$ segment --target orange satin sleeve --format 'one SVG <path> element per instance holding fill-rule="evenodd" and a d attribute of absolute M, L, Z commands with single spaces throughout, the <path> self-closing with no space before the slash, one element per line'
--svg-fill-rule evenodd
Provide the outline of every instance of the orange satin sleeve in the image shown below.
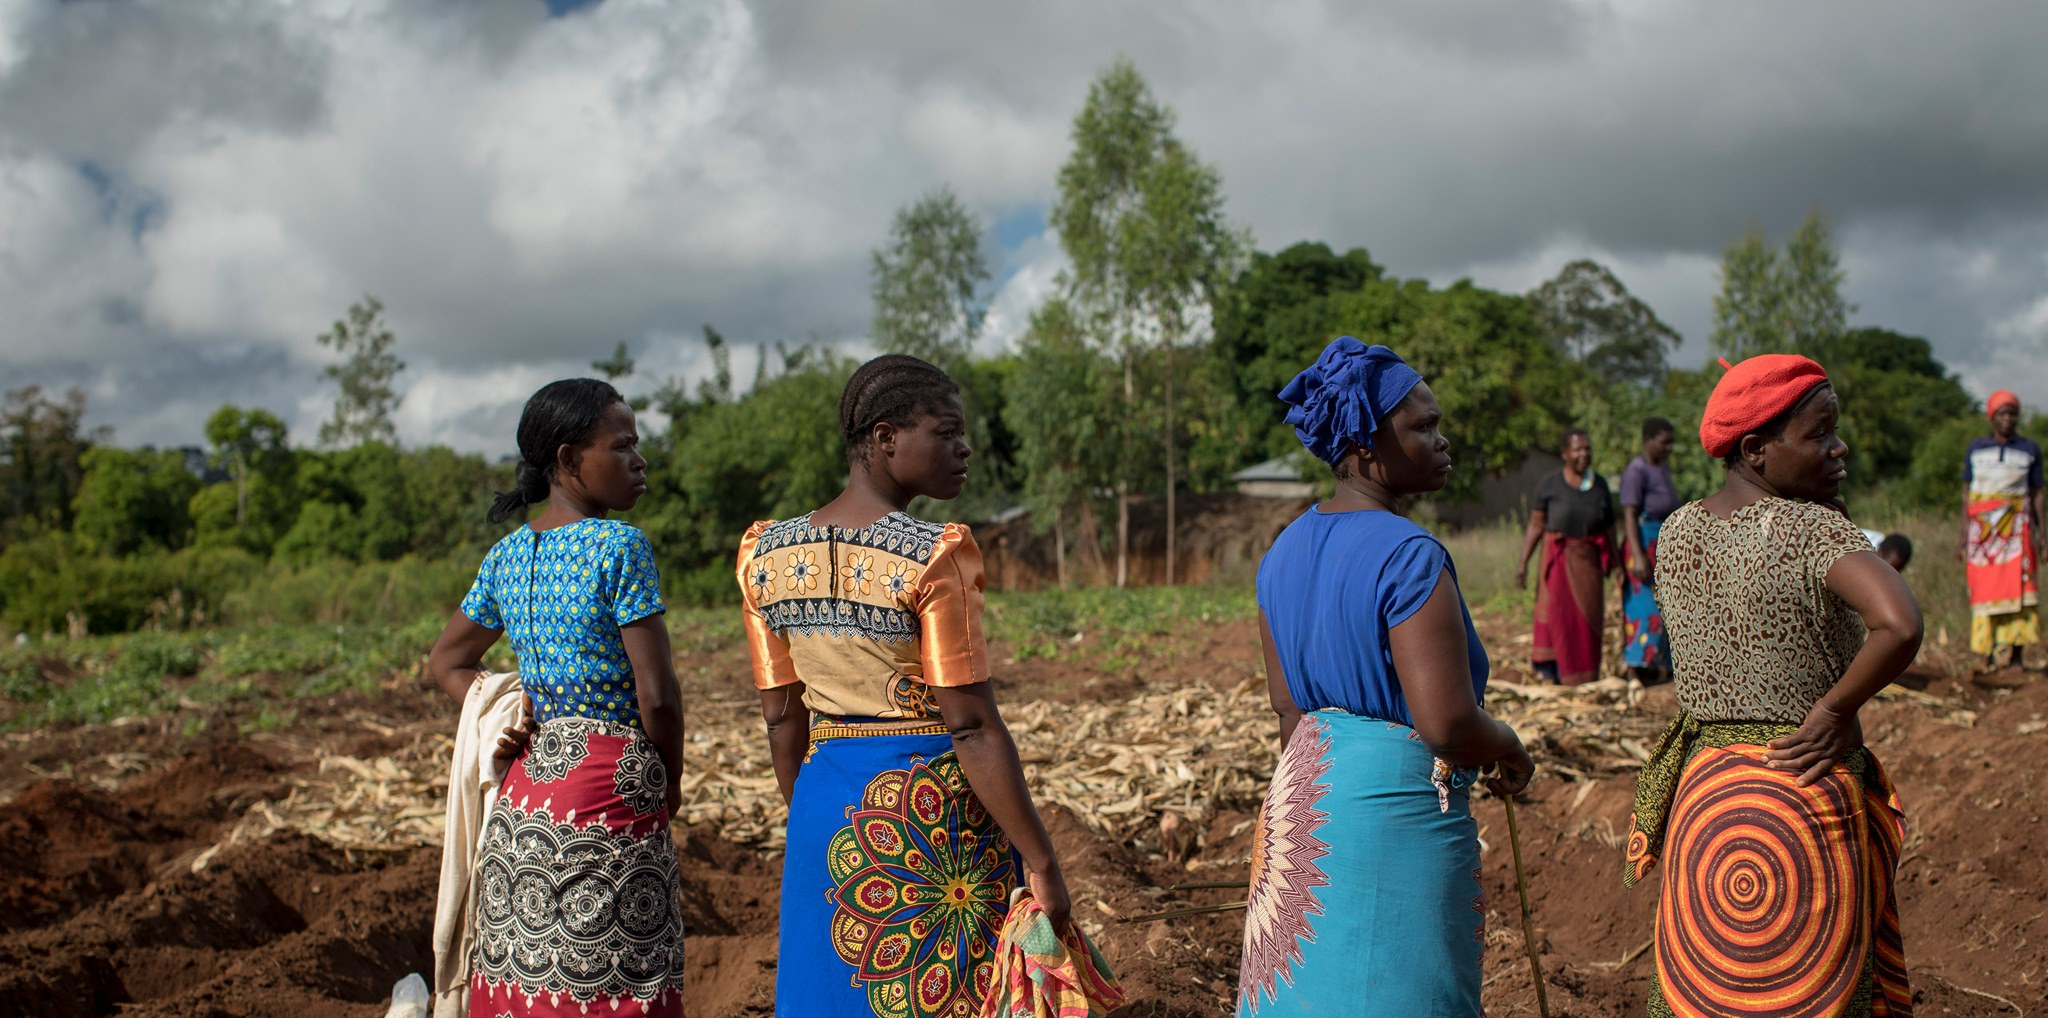
<path fill-rule="evenodd" d="M 916 606 L 921 628 L 919 647 L 924 683 L 933 686 L 956 687 L 987 681 L 990 677 L 987 645 L 982 626 L 984 579 L 982 557 L 968 527 L 949 523 L 943 530 L 917 588 Z"/>
<path fill-rule="evenodd" d="M 740 543 L 736 565 L 736 578 L 742 594 L 743 624 L 752 666 L 754 684 L 759 689 L 772 689 L 800 681 L 791 660 L 788 643 L 770 628 L 758 603 L 748 573 L 760 535 L 775 521 L 759 521 L 749 528 Z"/>

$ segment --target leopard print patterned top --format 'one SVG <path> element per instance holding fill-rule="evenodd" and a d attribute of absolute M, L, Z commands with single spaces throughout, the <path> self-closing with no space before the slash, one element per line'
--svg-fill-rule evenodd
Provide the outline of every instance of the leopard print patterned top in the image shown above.
<path fill-rule="evenodd" d="M 1859 616 L 1823 583 L 1828 569 L 1844 554 L 1873 551 L 1867 536 L 1844 515 L 1825 505 L 1767 497 L 1720 519 L 1693 501 L 1668 518 L 1660 535 L 1655 575 L 1656 595 L 1670 641 L 1679 704 L 1701 721 L 1771 721 L 1797 724 L 1837 680 L 1861 647 L 1866 632 Z"/>

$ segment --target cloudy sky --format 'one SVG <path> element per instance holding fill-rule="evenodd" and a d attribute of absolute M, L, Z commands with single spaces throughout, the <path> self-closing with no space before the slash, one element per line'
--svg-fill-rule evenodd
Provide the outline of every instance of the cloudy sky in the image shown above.
<path fill-rule="evenodd" d="M 1924 335 L 1979 395 L 2001 384 L 2048 401 L 2048 31 L 2037 0 L 1609 0 L 1042 2 L 743 0 L 0 0 L 0 387 L 81 385 L 97 422 L 126 444 L 197 442 L 205 413 L 224 402 L 271 407 L 308 440 L 330 402 L 314 337 L 365 291 L 384 300 L 405 361 L 401 438 L 503 453 L 524 395 L 629 341 L 647 376 L 704 373 L 703 322 L 740 343 L 739 374 L 750 374 L 757 344 L 819 340 L 862 347 L 869 259 L 898 206 L 948 183 L 984 218 L 998 275 L 989 342 L 1010 340 L 1061 264 L 1044 221 L 1071 121 L 1095 72 L 1124 53 L 1179 115 L 1180 135 L 1223 173 L 1230 215 L 1270 251 L 1304 239 L 1365 248 L 1398 275 L 1527 290 L 1576 256 L 1602 259 L 1688 338 L 1681 360 L 1703 361 L 1719 252 L 1753 221 L 1779 239 L 1818 201 L 1837 224 L 1857 321 Z"/>

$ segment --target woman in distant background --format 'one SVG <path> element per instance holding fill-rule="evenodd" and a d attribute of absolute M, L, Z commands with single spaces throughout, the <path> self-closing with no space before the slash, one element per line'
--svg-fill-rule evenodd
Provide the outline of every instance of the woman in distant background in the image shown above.
<path fill-rule="evenodd" d="M 1675 426 L 1663 417 L 1651 417 L 1642 424 L 1642 452 L 1627 465 L 1621 477 L 1620 499 L 1626 558 L 1622 576 L 1623 608 L 1625 623 L 1624 662 L 1636 679 L 1647 685 L 1670 679 L 1669 645 L 1655 597 L 1654 583 L 1657 543 L 1663 520 L 1681 505 L 1668 464 L 1675 440 Z"/>
<path fill-rule="evenodd" d="M 1986 401 L 1993 432 L 1970 443 L 1964 467 L 1964 518 L 1959 555 L 1964 559 L 1972 607 L 1971 649 L 1993 667 L 2001 666 L 2007 653 L 2018 664 L 2025 646 L 2040 642 L 2037 576 L 2043 541 L 2043 470 L 2041 446 L 2017 434 L 2021 408 L 2016 395 L 2001 389 Z"/>
<path fill-rule="evenodd" d="M 1526 585 L 1528 562 L 1540 544 L 1543 551 L 1538 574 L 1534 615 L 1532 661 L 1537 673 L 1566 685 L 1578 685 L 1597 678 L 1601 659 L 1605 601 L 1604 578 L 1616 565 L 1613 500 L 1607 481 L 1592 470 L 1593 453 L 1589 433 L 1576 427 L 1564 433 L 1560 450 L 1564 463 L 1560 472 L 1543 478 L 1531 498 L 1530 516 L 1516 581 L 1518 586 Z"/>

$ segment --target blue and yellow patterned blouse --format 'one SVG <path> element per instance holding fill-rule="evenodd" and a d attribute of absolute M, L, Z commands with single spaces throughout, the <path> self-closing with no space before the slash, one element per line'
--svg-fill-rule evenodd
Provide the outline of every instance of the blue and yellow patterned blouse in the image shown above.
<path fill-rule="evenodd" d="M 640 530 L 624 522 L 587 518 L 540 533 L 525 525 L 502 539 L 486 555 L 460 610 L 479 625 L 504 631 L 512 642 L 525 689 L 534 699 L 537 722 L 561 717 L 587 717 L 640 727 L 633 672 L 620 633 L 620 627 L 665 610 L 650 541 Z"/>

